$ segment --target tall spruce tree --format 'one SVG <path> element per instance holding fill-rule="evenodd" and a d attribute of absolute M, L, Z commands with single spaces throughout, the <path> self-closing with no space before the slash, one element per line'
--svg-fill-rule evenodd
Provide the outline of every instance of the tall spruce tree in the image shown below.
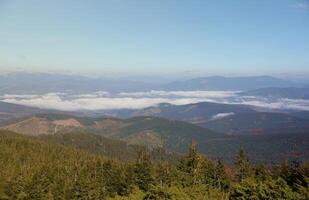
<path fill-rule="evenodd" d="M 148 191 L 153 183 L 153 179 L 152 168 L 153 170 L 152 163 L 148 151 L 144 148 L 137 152 L 137 159 L 136 159 L 134 171 L 135 175 L 135 181 L 139 188 L 143 191 Z"/>
<path fill-rule="evenodd" d="M 251 172 L 251 166 L 247 157 L 246 156 L 245 151 L 243 147 L 241 147 L 238 154 L 236 158 L 235 164 L 236 170 L 235 177 L 236 181 L 240 182 L 244 179 L 250 176 Z"/>
<path fill-rule="evenodd" d="M 180 161 L 179 169 L 184 173 L 184 178 L 183 183 L 186 184 L 193 185 L 198 183 L 201 178 L 200 175 L 201 170 L 202 158 L 200 154 L 198 153 L 197 149 L 197 145 L 195 140 L 192 140 L 191 144 L 187 153 Z"/>

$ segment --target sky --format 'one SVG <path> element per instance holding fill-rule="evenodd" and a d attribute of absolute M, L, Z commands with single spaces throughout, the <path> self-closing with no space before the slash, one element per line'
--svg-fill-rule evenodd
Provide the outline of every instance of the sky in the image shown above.
<path fill-rule="evenodd" d="M 17 71 L 52 72 L 103 75 L 107 74 L 124 75 L 175 74 L 211 75 L 294 74 L 309 74 L 309 0 L 303 0 L 158 0 L 51 0 L 0 0 L 0 72 Z"/>

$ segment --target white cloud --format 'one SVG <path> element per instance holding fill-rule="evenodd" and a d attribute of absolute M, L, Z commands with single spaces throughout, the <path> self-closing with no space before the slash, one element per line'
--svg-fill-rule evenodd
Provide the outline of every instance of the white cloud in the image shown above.
<path fill-rule="evenodd" d="M 66 99 L 62 99 L 60 95 L 51 93 L 44 95 L 35 97 L 30 99 L 28 98 L 21 99 L 17 98 L 13 98 L 1 99 L 5 102 L 19 104 L 23 105 L 36 107 L 50 109 L 64 110 L 68 111 L 81 110 L 97 110 L 120 109 L 139 109 L 157 105 L 161 103 L 169 103 L 177 105 L 181 105 L 185 104 L 196 103 L 204 101 L 204 99 L 196 98 L 153 98 L 145 97 L 147 98 L 119 97 L 86 97 L 86 95 L 80 98 Z"/>
<path fill-rule="evenodd" d="M 62 93 L 50 93 L 43 95 L 6 95 L 0 96 L 0 100 L 6 102 L 42 108 L 70 111 L 81 110 L 97 110 L 120 109 L 140 109 L 152 106 L 155 106 L 161 103 L 168 103 L 176 105 L 182 105 L 203 102 L 212 102 L 230 104 L 239 104 L 255 106 L 271 109 L 282 109 L 309 110 L 309 100 L 293 99 L 270 99 L 251 96 L 245 97 L 237 96 L 236 92 L 224 91 L 158 91 L 141 92 L 131 93 L 123 93 L 112 95 L 107 92 L 102 91 L 94 93 L 75 95 L 70 95 Z M 218 116 L 214 116 L 214 118 L 223 116 L 228 113 L 218 113 Z"/>
<path fill-rule="evenodd" d="M 257 98 L 255 99 L 248 100 L 244 99 L 240 102 L 238 102 L 239 104 L 250 105 L 255 106 L 268 108 L 273 109 L 284 109 L 301 110 L 305 110 L 309 111 L 309 100 L 297 99 L 290 99 L 284 98 L 272 100 Z"/>
<path fill-rule="evenodd" d="M 230 112 L 228 113 L 219 113 L 213 116 L 212 116 L 211 120 L 216 120 L 221 119 L 226 117 L 231 116 L 235 114 L 234 112 Z"/>
<path fill-rule="evenodd" d="M 90 98 L 105 97 L 110 96 L 110 93 L 106 91 L 100 91 L 96 92 L 88 94 L 80 94 L 74 95 L 71 97 L 78 98 Z"/>
<path fill-rule="evenodd" d="M 157 96 L 166 97 L 181 97 L 200 98 L 223 98 L 235 96 L 237 92 L 233 91 L 166 91 L 150 90 L 152 91 L 144 92 L 132 92 L 120 93 L 119 96 L 123 96 L 140 97 L 159 97 Z"/>

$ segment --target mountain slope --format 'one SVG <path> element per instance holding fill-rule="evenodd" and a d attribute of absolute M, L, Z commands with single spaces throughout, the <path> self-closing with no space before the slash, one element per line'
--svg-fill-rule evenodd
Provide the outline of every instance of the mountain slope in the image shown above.
<path fill-rule="evenodd" d="M 174 120 L 179 120 L 188 122 L 214 131 L 229 134 L 237 134 L 235 135 L 244 134 L 250 135 L 259 134 L 295 134 L 304 133 L 309 131 L 309 120 L 305 118 L 308 117 L 306 112 L 297 112 L 288 114 L 284 113 L 258 112 L 245 105 L 223 104 L 204 102 L 202 103 L 184 105 L 180 105 L 162 104 L 158 106 L 135 111 L 117 111 L 114 113 L 109 113 L 114 115 L 123 117 L 140 116 L 156 116 Z"/>
<path fill-rule="evenodd" d="M 169 119 L 178 120 L 184 121 L 196 124 L 201 124 L 205 122 L 210 120 L 219 114 L 228 113 L 232 114 L 243 113 L 254 113 L 255 111 L 247 106 L 243 105 L 223 104 L 207 102 L 200 103 L 182 105 L 162 104 L 155 107 L 151 107 L 139 110 L 115 111 L 106 114 L 116 115 L 114 116 L 122 117 L 127 118 L 125 117 L 142 116 L 154 116 L 161 117 Z"/>
<path fill-rule="evenodd" d="M 65 115 L 42 114 L 34 116 L 0 127 L 3 129 L 9 130 L 27 135 L 51 135 L 59 133 L 86 132 L 108 137 L 120 139 L 126 141 L 130 144 L 135 144 L 146 145 L 150 147 L 165 147 L 165 148 L 177 151 L 184 151 L 190 143 L 192 139 L 200 140 L 202 141 L 211 138 L 222 136 L 222 134 L 216 133 L 207 129 L 185 122 L 177 121 L 154 117 L 139 117 L 123 120 L 112 118 L 82 118 Z"/>
<path fill-rule="evenodd" d="M 309 136 L 309 120 L 300 118 L 289 114 L 277 113 L 273 113 L 258 112 L 254 113 L 244 113 L 228 116 L 221 119 L 212 120 L 199 125 L 217 131 L 229 134 L 240 135 L 246 134 L 247 135 L 252 135 L 275 134 L 291 134 L 308 133 Z"/>
<path fill-rule="evenodd" d="M 41 109 L 35 108 L 19 105 L 3 102 L 0 101 L 0 123 L 3 121 L 5 121 L 13 118 L 25 116 L 41 112 Z"/>
<path fill-rule="evenodd" d="M 308 158 L 309 137 L 308 132 L 300 132 L 296 134 L 287 133 L 283 131 L 279 134 L 237 135 L 227 135 L 218 133 L 189 123 L 155 117 L 136 117 L 123 120 L 112 118 L 82 118 L 66 115 L 60 115 L 46 114 L 27 118 L 1 128 L 6 128 L 12 131 L 11 126 L 19 129 L 13 129 L 21 133 L 35 135 L 48 141 L 53 141 L 58 143 L 92 151 L 96 151 L 103 152 L 109 150 L 109 154 L 121 159 L 126 156 L 127 150 L 130 156 L 131 148 L 127 149 L 127 145 L 147 145 L 150 149 L 159 147 L 163 147 L 170 151 L 182 153 L 186 150 L 192 139 L 197 141 L 199 149 L 208 156 L 214 158 L 221 158 L 231 163 L 240 146 L 245 146 L 252 161 L 259 161 L 272 162 L 281 159 L 301 155 L 304 160 Z M 122 155 L 115 156 L 113 148 L 115 146 Z M 55 120 L 58 124 L 58 132 L 53 132 L 55 126 Z M 32 122 L 31 126 L 26 123 L 34 119 L 37 124 Z M 36 129 L 40 124 L 46 128 Z M 44 133 L 36 130 L 48 130 Z M 111 139 L 104 139 L 100 136 L 107 137 Z M 49 125 L 53 127 L 48 129 Z M 106 141 L 110 146 L 106 145 Z"/>
<path fill-rule="evenodd" d="M 280 98 L 299 99 L 309 99 L 309 87 L 307 88 L 295 88 L 297 87 L 281 88 L 272 87 L 270 88 L 264 88 L 253 90 L 251 90 L 240 93 L 240 95 L 247 96 L 256 96 L 272 98 Z"/>

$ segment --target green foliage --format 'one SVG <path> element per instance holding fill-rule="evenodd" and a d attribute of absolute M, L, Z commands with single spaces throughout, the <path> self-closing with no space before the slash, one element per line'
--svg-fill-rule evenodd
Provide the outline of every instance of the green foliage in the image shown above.
<path fill-rule="evenodd" d="M 288 199 L 295 199 L 295 195 L 291 189 L 283 179 L 278 179 L 276 180 L 272 179 L 268 179 L 264 181 L 261 181 L 257 182 L 252 178 L 247 178 L 249 179 L 244 179 L 242 182 L 237 184 L 232 188 L 231 193 L 229 199 L 232 200 L 252 200 L 261 199 L 274 200 L 283 199 L 281 200 Z"/>
<path fill-rule="evenodd" d="M 197 184 L 201 179 L 201 172 L 202 164 L 203 160 L 201 156 L 198 152 L 197 149 L 196 142 L 193 140 L 186 155 L 181 159 L 178 169 L 182 172 L 182 179 L 184 187 L 186 185 L 188 185 Z"/>
<path fill-rule="evenodd" d="M 135 175 L 135 182 L 142 191 L 148 191 L 153 183 L 154 181 L 152 175 L 152 163 L 150 159 L 150 156 L 146 149 L 143 149 L 138 152 L 138 154 L 137 159 L 135 165 L 134 171 Z"/>
<path fill-rule="evenodd" d="M 236 181 L 240 182 L 244 179 L 250 176 L 251 174 L 251 167 L 248 158 L 246 157 L 244 149 L 241 147 L 237 156 L 236 159 L 235 163 L 236 167 L 236 172 L 235 177 Z"/>
<path fill-rule="evenodd" d="M 195 142 L 193 141 L 187 153 L 183 155 L 178 164 L 171 162 L 163 149 L 149 152 L 146 148 L 137 149 L 135 162 L 114 160 L 95 153 L 91 150 L 85 152 L 85 147 L 77 148 L 70 145 L 61 145 L 57 142 L 25 136 L 18 135 L 11 132 L 0 131 L 0 200 L 7 200 L 42 200 L 78 200 L 89 199 L 99 200 L 103 199 L 114 200 L 140 200 L 144 199 L 163 200 L 204 200 L 218 199 L 222 200 L 233 199 L 258 199 L 269 200 L 278 199 L 307 200 L 309 196 L 308 186 L 309 182 L 309 163 L 285 162 L 270 169 L 263 164 L 256 166 L 250 164 L 242 148 L 237 157 L 234 168 L 224 165 L 221 160 L 212 161 L 206 158 L 199 153 Z"/>

